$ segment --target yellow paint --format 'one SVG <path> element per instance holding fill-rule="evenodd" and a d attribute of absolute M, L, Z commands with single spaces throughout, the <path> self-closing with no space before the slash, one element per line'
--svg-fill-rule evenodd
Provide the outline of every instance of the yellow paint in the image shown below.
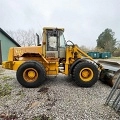
<path fill-rule="evenodd" d="M 32 54 L 40 54 L 41 56 L 42 52 L 42 47 L 40 46 L 30 46 L 28 47 L 15 47 L 14 50 L 14 56 L 23 56 L 25 54 L 23 53 Z M 11 53 L 10 52 L 10 54 L 11 54 Z"/>
<path fill-rule="evenodd" d="M 21 64 L 25 62 L 26 61 L 14 61 L 13 64 L 13 70 L 17 70 Z"/>
<path fill-rule="evenodd" d="M 43 31 L 45 30 L 49 30 L 56 29 L 64 31 L 64 28 L 60 28 L 52 27 L 45 27 L 44 26 Z"/>
<path fill-rule="evenodd" d="M 47 75 L 57 75 L 58 73 L 58 62 L 50 62 L 49 60 L 49 64 L 46 64 L 46 71 Z"/>
<path fill-rule="evenodd" d="M 70 58 L 73 58 L 73 52 L 74 50 L 72 46 L 68 46 L 67 48 L 66 46 L 66 56 L 65 69 L 65 74 L 68 75 L 69 73 L 69 68 L 70 62 Z M 71 64 L 72 64 L 72 63 L 71 62 Z"/>
<path fill-rule="evenodd" d="M 33 78 L 35 77 L 35 72 L 31 70 L 32 71 L 28 71 L 28 77 Z"/>
<path fill-rule="evenodd" d="M 88 82 L 92 79 L 94 75 L 92 70 L 89 68 L 84 68 L 80 71 L 79 75 L 80 79 L 86 82 Z"/>
<path fill-rule="evenodd" d="M 13 61 L 6 61 L 2 62 L 2 68 L 9 69 L 13 70 Z"/>
<path fill-rule="evenodd" d="M 38 78 L 38 72 L 33 68 L 30 68 L 26 69 L 23 73 L 24 80 L 28 82 L 33 82 L 37 80 Z"/>
<path fill-rule="evenodd" d="M 13 60 L 14 52 L 14 48 L 13 47 L 9 49 L 8 57 L 8 61 L 15 61 Z"/>

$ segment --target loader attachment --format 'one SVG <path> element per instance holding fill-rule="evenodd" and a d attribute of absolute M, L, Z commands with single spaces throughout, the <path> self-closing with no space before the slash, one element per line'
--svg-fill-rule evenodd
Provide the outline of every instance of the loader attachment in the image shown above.
<path fill-rule="evenodd" d="M 115 83 L 117 79 L 120 74 L 120 64 L 116 62 L 107 61 L 101 60 L 99 60 L 98 63 L 100 63 L 103 67 L 102 71 L 101 69 L 99 80 L 108 85 L 112 87 L 113 87 L 113 86 Z"/>

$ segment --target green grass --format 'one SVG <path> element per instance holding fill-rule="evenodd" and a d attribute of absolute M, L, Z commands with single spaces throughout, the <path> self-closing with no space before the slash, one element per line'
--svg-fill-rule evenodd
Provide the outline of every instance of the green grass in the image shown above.
<path fill-rule="evenodd" d="M 109 59 L 120 59 L 120 57 L 112 57 Z"/>
<path fill-rule="evenodd" d="M 6 70 L 0 69 L 0 70 L 0 75 L 3 75 L 3 72 Z"/>
<path fill-rule="evenodd" d="M 3 85 L 0 85 L 0 97 L 7 96 L 5 95 L 10 95 L 12 90 L 12 87 L 7 83 Z"/>
<path fill-rule="evenodd" d="M 36 116 L 31 119 L 33 120 L 53 120 L 53 119 L 49 117 L 44 114 L 42 115 Z"/>
<path fill-rule="evenodd" d="M 9 76 L 4 76 L 0 79 L 4 80 L 4 81 L 13 79 L 13 77 Z"/>

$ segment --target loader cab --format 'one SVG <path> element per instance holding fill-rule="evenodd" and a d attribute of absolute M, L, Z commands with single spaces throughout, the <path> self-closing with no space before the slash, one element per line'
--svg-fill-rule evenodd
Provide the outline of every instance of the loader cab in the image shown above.
<path fill-rule="evenodd" d="M 46 32 L 46 48 L 45 53 L 46 51 L 46 57 L 49 58 L 65 58 L 65 43 L 66 45 L 65 39 L 63 34 L 64 30 L 61 28 L 62 29 L 54 28 L 49 29 L 51 28 L 48 29 L 47 27 L 45 34 Z"/>

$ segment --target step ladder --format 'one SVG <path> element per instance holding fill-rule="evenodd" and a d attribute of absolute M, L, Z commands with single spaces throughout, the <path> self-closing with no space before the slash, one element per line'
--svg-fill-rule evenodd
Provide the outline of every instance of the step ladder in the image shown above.
<path fill-rule="evenodd" d="M 112 88 L 112 89 L 109 94 L 106 100 L 105 105 L 108 105 L 112 108 L 117 112 L 120 113 L 120 89 L 117 88 L 120 86 L 120 74 L 117 78 L 116 82 L 115 83 Z"/>

